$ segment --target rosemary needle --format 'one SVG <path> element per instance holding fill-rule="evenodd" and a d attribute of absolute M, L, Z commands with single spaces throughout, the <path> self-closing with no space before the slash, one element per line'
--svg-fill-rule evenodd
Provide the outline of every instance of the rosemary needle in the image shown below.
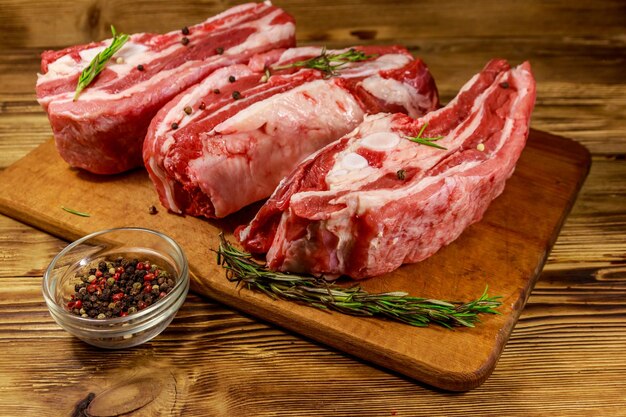
<path fill-rule="evenodd" d="M 432 323 L 448 328 L 458 326 L 473 327 L 479 320 L 479 314 L 500 314 L 495 309 L 501 305 L 500 296 L 489 297 L 486 289 L 478 299 L 470 302 L 444 301 L 410 296 L 404 292 L 368 293 L 357 285 L 345 288 L 317 277 L 272 271 L 252 258 L 252 255 L 234 247 L 220 233 L 220 244 L 217 253 L 217 261 L 226 271 L 226 276 L 229 281 L 245 285 L 248 289 L 262 292 L 271 298 L 287 300 L 325 310 L 332 310 L 348 315 L 368 317 L 378 316 L 415 326 L 424 327 Z"/>
<path fill-rule="evenodd" d="M 417 143 L 424 145 L 433 147 L 439 149 L 446 150 L 448 149 L 444 147 L 435 143 L 434 142 L 444 138 L 444 136 L 430 137 L 429 138 L 421 137 L 427 127 L 429 123 L 425 123 L 419 131 L 417 136 L 413 137 L 405 137 L 405 138 Z"/>
<path fill-rule="evenodd" d="M 340 68 L 351 62 L 356 62 L 368 60 L 376 57 L 379 55 L 368 55 L 361 51 L 352 48 L 345 52 L 337 54 L 327 53 L 325 46 L 322 50 L 320 55 L 303 61 L 298 61 L 288 64 L 272 67 L 273 70 L 279 70 L 298 67 L 302 67 L 316 69 L 324 73 L 326 77 L 338 75 Z"/>
<path fill-rule="evenodd" d="M 80 73 L 73 100 L 76 101 L 81 92 L 87 87 L 104 68 L 106 64 L 111 58 L 130 38 L 128 34 L 118 34 L 112 24 L 111 29 L 113 36 L 111 44 L 106 48 L 97 54 L 86 68 Z"/>
<path fill-rule="evenodd" d="M 90 214 L 88 213 L 77 211 L 73 209 L 62 206 L 61 207 L 62 209 L 72 214 L 83 217 L 90 217 Z"/>

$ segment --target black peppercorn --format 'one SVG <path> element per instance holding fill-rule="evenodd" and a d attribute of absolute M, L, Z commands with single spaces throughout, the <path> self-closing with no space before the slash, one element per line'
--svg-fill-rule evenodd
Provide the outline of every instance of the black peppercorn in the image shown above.
<path fill-rule="evenodd" d="M 137 70 L 140 71 L 144 71 L 144 66 L 141 64 L 140 63 L 137 67 Z"/>
<path fill-rule="evenodd" d="M 233 99 L 237 100 L 241 98 L 242 97 L 240 92 L 238 91 L 234 91 L 232 94 Z"/>
<path fill-rule="evenodd" d="M 236 81 L 236 77 L 235 77 L 231 75 L 230 77 L 229 75 L 229 81 L 230 83 L 234 83 Z"/>
<path fill-rule="evenodd" d="M 218 55 L 222 55 L 224 52 L 224 48 L 222 47 L 217 47 L 219 48 L 215 48 L 217 49 L 215 50 Z"/>
<path fill-rule="evenodd" d="M 178 129 L 179 126 L 178 123 L 175 122 L 171 124 L 171 128 L 174 130 Z"/>
<path fill-rule="evenodd" d="M 183 35 L 189 35 L 190 32 L 188 27 L 186 26 L 184 27 L 183 27 L 181 31 Z"/>
<path fill-rule="evenodd" d="M 181 40 L 182 45 L 188 45 L 189 43 L 189 39 L 187 37 L 183 37 Z"/>
<path fill-rule="evenodd" d="M 505 81 L 506 82 L 503 82 L 499 84 L 500 86 L 501 87 L 505 89 L 509 88 L 509 83 Z"/>
<path fill-rule="evenodd" d="M 98 262 L 97 268 L 90 267 L 77 274 L 78 282 L 74 285 L 75 293 L 67 304 L 67 312 L 86 318 L 94 318 L 101 319 L 115 317 L 122 317 L 145 308 L 163 298 L 172 290 L 174 283 L 167 272 L 157 265 L 147 261 L 140 262 L 136 259 L 130 260 L 119 257 L 113 261 L 109 260 Z M 165 287 L 158 285 L 159 282 L 163 282 Z"/>

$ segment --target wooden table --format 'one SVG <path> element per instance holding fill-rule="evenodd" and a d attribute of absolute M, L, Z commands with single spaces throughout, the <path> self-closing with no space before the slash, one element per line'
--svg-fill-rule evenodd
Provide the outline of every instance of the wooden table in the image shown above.
<path fill-rule="evenodd" d="M 6 217 L 0 218 L 0 415 L 70 416 L 76 404 L 92 392 L 98 394 L 135 377 L 148 375 L 166 382 L 159 398 L 131 415 L 238 416 L 323 416 L 550 415 L 626 415 L 626 127 L 623 120 L 626 113 L 626 7 L 619 1 L 444 2 L 326 1 L 276 1 L 297 18 L 299 42 L 343 46 L 359 43 L 403 43 L 428 63 L 436 79 L 444 102 L 491 57 L 501 56 L 515 62 L 530 59 L 538 82 L 538 96 L 532 127 L 576 139 L 594 154 L 591 172 L 494 373 L 482 387 L 464 394 L 444 393 L 391 373 L 191 294 L 171 326 L 153 342 L 130 350 L 107 352 L 90 347 L 61 330 L 49 316 L 40 291 L 42 273 L 53 256 L 68 243 Z M 231 2 L 108 2 L 76 1 L 41 2 L 1 0 L 0 7 L 0 168 L 5 168 L 50 137 L 51 129 L 33 94 L 40 51 L 105 38 L 111 22 L 126 32 L 173 30 L 229 7 Z"/>

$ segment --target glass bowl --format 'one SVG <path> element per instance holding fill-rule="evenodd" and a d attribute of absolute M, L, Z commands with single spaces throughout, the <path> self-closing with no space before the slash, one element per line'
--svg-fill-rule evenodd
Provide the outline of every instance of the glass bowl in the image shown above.
<path fill-rule="evenodd" d="M 70 244 L 53 259 L 44 274 L 43 281 L 43 295 L 52 317 L 63 328 L 73 335 L 89 344 L 103 348 L 114 349 L 132 347 L 150 340 L 162 332 L 173 319 L 186 297 L 189 287 L 188 262 L 180 246 L 171 238 L 161 233 L 143 228 L 128 227 L 100 231 L 86 236 Z M 148 260 L 153 264 L 161 266 L 176 280 L 171 292 L 146 308 L 122 317 L 113 317 L 101 319 L 85 317 L 73 314 L 67 307 L 75 290 L 75 284 L 80 283 L 82 279 L 76 275 L 98 261 L 114 259 L 120 256 L 132 259 Z"/>

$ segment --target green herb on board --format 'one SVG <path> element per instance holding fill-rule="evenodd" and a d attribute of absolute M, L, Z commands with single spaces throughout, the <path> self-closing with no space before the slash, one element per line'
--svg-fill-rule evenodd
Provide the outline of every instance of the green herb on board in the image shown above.
<path fill-rule="evenodd" d="M 72 214 L 83 217 L 90 217 L 90 214 L 88 213 L 77 211 L 73 209 L 62 206 L 61 207 L 62 209 Z"/>
<path fill-rule="evenodd" d="M 496 309 L 501 305 L 500 296 L 489 297 L 486 289 L 479 298 L 471 302 L 445 301 L 410 296 L 404 292 L 368 293 L 357 285 L 346 288 L 317 277 L 272 271 L 255 260 L 250 253 L 239 250 L 232 245 L 220 233 L 220 244 L 217 253 L 217 263 L 226 269 L 226 276 L 229 281 L 245 285 L 248 289 L 262 292 L 271 298 L 292 301 L 319 309 L 336 311 L 348 315 L 367 317 L 382 317 L 414 326 L 425 327 L 432 323 L 448 328 L 461 326 L 472 327 L 478 322 L 480 314 L 500 314 Z"/>

